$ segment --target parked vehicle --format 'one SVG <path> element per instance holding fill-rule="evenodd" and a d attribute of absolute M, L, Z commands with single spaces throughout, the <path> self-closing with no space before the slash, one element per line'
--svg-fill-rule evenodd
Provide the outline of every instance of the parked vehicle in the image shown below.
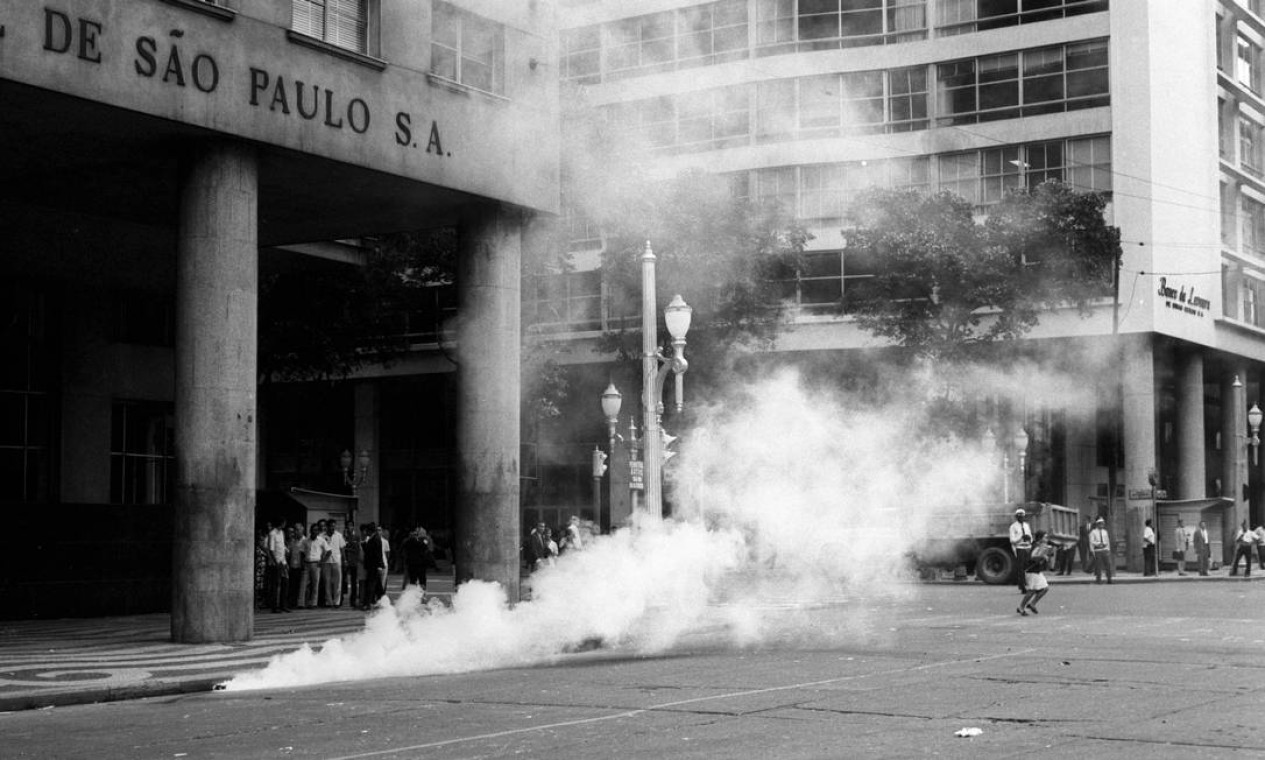
<path fill-rule="evenodd" d="M 1022 506 L 1033 531 L 1045 530 L 1051 543 L 1064 546 L 1074 545 L 1078 539 L 1079 513 L 1077 509 L 1041 502 L 1028 502 L 1023 504 L 989 505 L 981 509 L 966 507 L 938 510 L 933 520 L 936 537 L 927 540 L 915 553 L 915 561 L 921 568 L 963 568 L 987 584 L 1002 584 L 1014 581 L 1017 568 L 1009 537 L 1009 526 L 1013 522 L 1015 509 Z"/>

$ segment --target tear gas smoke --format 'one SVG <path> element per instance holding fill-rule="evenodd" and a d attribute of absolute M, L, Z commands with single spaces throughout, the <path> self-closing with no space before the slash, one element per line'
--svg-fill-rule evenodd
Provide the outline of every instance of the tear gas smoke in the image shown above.
<path fill-rule="evenodd" d="M 644 518 L 612 535 L 598 537 L 531 577 L 531 599 L 510 608 L 499 585 L 475 581 L 460 586 L 449 608 L 436 601 L 422 604 L 418 590 L 407 591 L 393 606 L 383 601 L 359 634 L 274 658 L 264 670 L 238 676 L 224 686 L 228 689 L 274 688 L 343 680 L 459 672 L 553 662 L 596 638 L 607 648 L 641 654 L 664 652 L 691 635 L 706 632 L 710 640 L 731 646 L 828 644 L 830 636 L 862 636 L 865 631 L 829 631 L 804 625 L 795 611 L 827 603 L 848 605 L 859 622 L 874 603 L 914 593 L 905 552 L 935 530 L 932 507 L 978 503 L 987 498 L 997 466 L 985 453 L 951 437 L 921 436 L 917 402 L 867 410 L 807 390 L 794 372 L 786 371 L 750 389 L 738 401 L 705 409 L 684 453 L 670 468 L 677 515 L 671 520 Z"/>

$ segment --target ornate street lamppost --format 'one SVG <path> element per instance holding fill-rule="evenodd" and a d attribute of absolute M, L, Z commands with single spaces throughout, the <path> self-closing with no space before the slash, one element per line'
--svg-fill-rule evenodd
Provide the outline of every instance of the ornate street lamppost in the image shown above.
<path fill-rule="evenodd" d="M 1248 412 L 1248 417 L 1251 433 L 1250 443 L 1253 448 L 1253 465 L 1258 464 L 1259 449 L 1261 442 L 1259 435 L 1263 415 L 1261 410 L 1257 404 L 1254 404 Z"/>
<path fill-rule="evenodd" d="M 371 459 L 368 450 L 362 450 L 353 462 L 353 456 L 350 450 L 345 449 L 340 456 L 340 465 L 343 476 L 343 484 L 351 488 L 352 498 L 350 513 L 350 518 L 354 524 L 358 503 L 358 490 L 366 481 Z"/>
<path fill-rule="evenodd" d="M 1018 496 L 1020 502 L 1026 501 L 1026 469 L 1027 451 L 1029 442 L 1029 438 L 1021 425 L 1017 430 L 1013 438 L 1013 442 L 1017 455 L 1018 460 L 1019 490 Z"/>
<path fill-rule="evenodd" d="M 645 508 L 651 515 L 662 516 L 662 470 L 665 441 L 662 437 L 660 423 L 663 410 L 662 391 L 667 371 L 673 371 L 676 376 L 676 407 L 679 412 L 683 407 L 683 375 L 689 367 L 684 355 L 685 337 L 690 325 L 692 310 L 678 294 L 665 310 L 665 321 L 672 340 L 673 352 L 670 358 L 663 356 L 658 346 L 655 277 L 655 257 L 648 240 L 640 260 L 642 264 L 643 398 L 644 419 L 642 432 L 645 482 Z"/>
<path fill-rule="evenodd" d="M 592 472 L 594 483 L 593 492 L 595 521 L 600 531 L 603 523 L 602 517 L 601 494 L 601 480 L 608 469 L 606 463 L 609 457 L 614 455 L 615 449 L 615 441 L 620 437 L 616 430 L 619 414 L 622 404 L 622 395 L 612 381 L 601 397 L 601 408 L 607 423 L 609 444 L 608 449 L 609 455 L 602 452 L 596 445 L 593 453 Z"/>

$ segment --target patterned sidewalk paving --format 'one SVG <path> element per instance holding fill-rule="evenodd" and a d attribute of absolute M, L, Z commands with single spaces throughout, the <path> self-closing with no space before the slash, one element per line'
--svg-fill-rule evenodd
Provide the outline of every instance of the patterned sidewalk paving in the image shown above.
<path fill-rule="evenodd" d="M 0 621 L 0 712 L 209 690 L 238 673 L 263 667 L 273 656 L 296 650 L 306 644 L 317 650 L 326 642 L 362 630 L 368 613 L 346 607 L 297 610 L 288 614 L 256 610 L 253 640 L 228 644 L 178 644 L 170 641 L 170 614 L 162 613 L 102 618 Z M 453 588 L 451 578 L 439 578 L 428 583 L 428 596 L 449 596 Z M 389 594 L 393 601 L 398 596 L 402 579 L 392 576 Z"/>

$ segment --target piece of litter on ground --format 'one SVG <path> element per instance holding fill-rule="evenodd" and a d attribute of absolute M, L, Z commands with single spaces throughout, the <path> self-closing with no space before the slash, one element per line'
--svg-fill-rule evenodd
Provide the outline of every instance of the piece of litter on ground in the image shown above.
<path fill-rule="evenodd" d="M 983 733 L 982 729 L 975 727 L 966 727 L 955 732 L 955 736 L 968 738 L 977 736 Z"/>

